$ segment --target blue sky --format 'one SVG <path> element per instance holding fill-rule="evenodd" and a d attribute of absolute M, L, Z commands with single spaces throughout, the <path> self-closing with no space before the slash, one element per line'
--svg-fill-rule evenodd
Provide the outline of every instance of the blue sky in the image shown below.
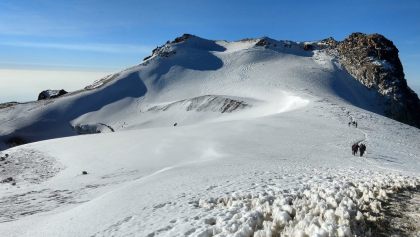
<path fill-rule="evenodd" d="M 38 89 L 50 85 L 58 86 L 62 85 L 74 89 L 93 80 L 97 77 L 138 63 L 157 46 L 184 33 L 191 33 L 205 38 L 233 40 L 250 37 L 268 36 L 277 39 L 304 40 L 316 40 L 332 36 L 340 41 L 352 32 L 381 33 L 393 41 L 399 49 L 401 58 L 409 84 L 420 89 L 420 1 L 413 0 L 401 1 L 382 0 L 346 1 L 232 1 L 190 1 L 178 0 L 174 1 L 108 0 L 69 0 L 65 1 L 49 0 L 1 0 L 0 6 L 0 81 L 6 81 L 0 89 L 0 93 L 7 89 L 7 85 L 12 79 L 15 87 L 19 89 L 20 73 L 24 70 L 26 78 L 29 71 L 37 71 L 31 81 Z M 42 75 L 51 71 L 59 72 L 52 82 L 44 79 Z M 31 98 L 20 96 L 17 90 L 16 96 L 0 97 L 0 101 Z M 84 74 L 77 79 L 67 73 L 76 71 Z"/>

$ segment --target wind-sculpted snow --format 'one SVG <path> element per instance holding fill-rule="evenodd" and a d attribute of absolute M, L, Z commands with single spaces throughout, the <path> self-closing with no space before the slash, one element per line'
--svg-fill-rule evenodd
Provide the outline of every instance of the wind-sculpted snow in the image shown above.
<path fill-rule="evenodd" d="M 207 217 L 202 221 L 209 227 L 197 229 L 197 236 L 232 236 L 243 237 L 250 236 L 259 237 L 282 236 L 355 236 L 370 236 L 370 224 L 384 218 L 382 203 L 386 201 L 389 194 L 397 193 L 401 190 L 408 188 L 414 188 L 420 185 L 419 179 L 397 175 L 385 175 L 380 173 L 370 174 L 363 171 L 351 170 L 353 179 L 345 175 L 326 177 L 323 183 L 313 183 L 301 189 L 276 191 L 275 189 L 267 189 L 263 192 L 237 193 L 231 196 L 201 200 L 197 204 L 202 208 L 216 210 L 213 217 Z"/>

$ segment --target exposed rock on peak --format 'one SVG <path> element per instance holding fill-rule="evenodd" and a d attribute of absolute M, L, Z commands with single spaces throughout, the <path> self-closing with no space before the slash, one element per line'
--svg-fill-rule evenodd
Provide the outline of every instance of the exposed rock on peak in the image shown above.
<path fill-rule="evenodd" d="M 388 99 L 387 104 L 386 115 L 399 121 L 420 127 L 420 101 L 416 94 L 408 87 L 405 78 L 402 65 L 398 55 L 398 50 L 392 41 L 379 34 L 373 34 L 353 33 L 342 41 L 337 43 L 330 39 L 322 41 L 337 49 L 342 64 L 347 70 L 352 75 L 365 86 L 376 90 Z"/>
<path fill-rule="evenodd" d="M 262 39 L 261 39 L 254 45 L 259 46 L 266 46 L 270 45 L 270 42 L 266 41 L 268 40 L 264 38 Z"/>
<path fill-rule="evenodd" d="M 329 37 L 329 38 L 324 39 L 318 42 L 318 45 L 323 46 L 321 45 L 332 47 L 336 47 L 338 43 L 338 41 L 336 41 L 333 37 Z"/>
<path fill-rule="evenodd" d="M 167 41 L 166 44 L 157 47 L 152 51 L 152 55 L 148 56 L 143 59 L 143 61 L 145 61 L 155 56 L 166 57 L 168 57 L 175 54 L 177 52 L 170 47 L 172 46 L 170 45 L 179 43 L 184 42 L 188 39 L 189 39 L 196 36 L 194 36 L 190 34 L 185 33 L 181 36 L 176 38 L 172 41 Z"/>
<path fill-rule="evenodd" d="M 303 49 L 306 51 L 310 51 L 314 49 L 314 45 L 310 43 L 306 43 L 303 45 Z"/>
<path fill-rule="evenodd" d="M 178 43 L 183 42 L 192 37 L 194 37 L 193 35 L 186 33 L 185 33 L 181 36 L 176 38 L 172 41 L 169 43 Z"/>
<path fill-rule="evenodd" d="M 153 58 L 156 56 L 163 58 L 167 58 L 176 54 L 180 50 L 187 49 L 191 49 L 211 51 L 222 51 L 226 49 L 214 42 L 216 41 L 204 39 L 194 35 L 190 34 L 183 34 L 182 36 L 178 37 L 171 41 L 168 41 L 164 44 L 155 48 L 152 52 L 152 55 L 145 57 L 143 61 Z"/>
<path fill-rule="evenodd" d="M 257 46 L 265 47 L 268 46 L 272 46 L 276 47 L 277 45 L 275 44 L 279 42 L 268 37 L 263 37 L 259 39 L 258 40 L 255 44 Z"/>

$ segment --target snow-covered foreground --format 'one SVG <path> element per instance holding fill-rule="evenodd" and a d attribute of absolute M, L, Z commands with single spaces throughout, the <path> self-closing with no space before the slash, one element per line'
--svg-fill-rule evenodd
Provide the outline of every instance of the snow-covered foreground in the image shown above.
<path fill-rule="evenodd" d="M 44 161 L 28 164 L 29 168 L 13 175 L 17 181 L 17 186 L 2 185 L 2 208 L 0 232 L 7 236 L 184 236 L 205 236 L 237 234 L 241 236 L 268 236 L 272 233 L 287 233 L 291 236 L 319 235 L 324 236 L 347 236 L 351 233 L 365 235 L 367 221 L 373 221 L 387 193 L 406 187 L 419 186 L 418 174 L 420 133 L 410 127 L 367 112 L 360 112 L 323 101 L 314 101 L 306 107 L 290 112 L 254 119 L 230 121 L 187 126 L 147 129 L 117 133 L 81 136 L 35 143 L 8 150 L 12 162 L 18 158 L 21 164 L 43 154 L 56 162 L 54 166 L 62 171 L 40 183 L 32 181 L 31 177 L 34 170 L 45 165 Z M 369 145 L 366 157 L 351 156 L 350 145 L 353 141 L 364 140 Z M 348 111 L 359 123 L 359 128 L 347 127 Z M 48 174 L 51 169 L 37 172 L 41 176 Z M 80 175 L 84 169 L 89 175 Z"/>
<path fill-rule="evenodd" d="M 185 56 L 180 48 L 172 58 L 161 58 L 125 72 L 117 81 L 91 91 L 81 92 L 51 101 L 21 105 L 2 113 L 2 131 L 17 129 L 20 135 L 37 140 L 74 135 L 71 125 L 85 132 L 98 129 L 105 133 L 61 138 L 36 142 L 2 151 L 2 156 L 9 154 L 0 164 L 0 179 L 14 178 L 0 184 L 0 236 L 278 236 L 368 236 L 373 222 L 380 221 L 384 214 L 381 204 L 393 193 L 420 185 L 420 130 L 368 111 L 375 111 L 374 95 L 351 78 L 328 56 L 318 52 L 313 55 L 297 49 L 268 50 L 253 47 L 254 41 L 213 43 L 193 38 L 188 56 L 200 55 L 201 64 Z M 356 142 L 368 144 L 365 157 L 352 156 L 350 146 Z M 347 125 L 350 120 L 358 121 L 358 128 Z"/>

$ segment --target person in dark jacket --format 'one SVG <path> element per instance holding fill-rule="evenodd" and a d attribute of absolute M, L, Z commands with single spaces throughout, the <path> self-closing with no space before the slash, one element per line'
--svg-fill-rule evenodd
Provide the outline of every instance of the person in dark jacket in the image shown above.
<path fill-rule="evenodd" d="M 366 145 L 365 144 L 361 144 L 359 148 L 360 152 L 360 157 L 362 157 L 366 150 Z"/>
<path fill-rule="evenodd" d="M 355 156 L 357 153 L 359 149 L 359 145 L 356 143 L 355 142 L 352 146 L 352 154 Z"/>

